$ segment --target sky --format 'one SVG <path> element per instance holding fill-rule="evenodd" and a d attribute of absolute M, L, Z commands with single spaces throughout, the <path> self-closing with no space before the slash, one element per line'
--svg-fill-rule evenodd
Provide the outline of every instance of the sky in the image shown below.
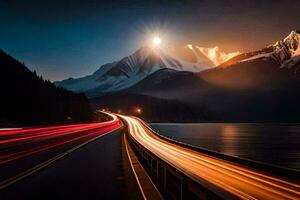
<path fill-rule="evenodd" d="M 300 29 L 300 0 L 242 0 L 173 0 L 123 1 L 107 0 L 103 1 L 81 0 L 25 0 L 0 0 L 0 48 L 27 65 L 30 69 L 34 69 L 45 78 L 53 81 L 73 77 L 80 77 L 94 72 L 103 64 L 115 61 L 132 53 L 145 44 L 146 39 L 154 34 L 159 34 L 164 42 L 174 45 L 183 45 L 191 43 L 206 47 L 218 46 L 226 52 L 238 51 L 243 52 L 259 49 L 285 37 L 291 30 Z"/>

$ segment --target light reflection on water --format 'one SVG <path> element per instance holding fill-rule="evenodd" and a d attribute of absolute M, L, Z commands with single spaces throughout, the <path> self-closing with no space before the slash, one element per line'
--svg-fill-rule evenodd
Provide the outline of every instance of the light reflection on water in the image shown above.
<path fill-rule="evenodd" d="M 251 124 L 243 123 L 239 124 L 229 123 L 201 123 L 197 124 L 151 124 L 151 127 L 160 132 L 158 133 L 182 142 L 208 149 L 222 153 L 265 162 L 289 168 L 300 169 L 300 124 Z"/>
<path fill-rule="evenodd" d="M 226 154 L 231 155 L 237 155 L 238 153 L 236 146 L 237 146 L 237 141 L 236 137 L 238 136 L 238 132 L 237 127 L 229 124 L 228 125 L 224 125 L 224 128 L 223 126 L 221 131 L 222 137 L 222 144 L 223 142 L 222 150 L 220 150 Z"/>

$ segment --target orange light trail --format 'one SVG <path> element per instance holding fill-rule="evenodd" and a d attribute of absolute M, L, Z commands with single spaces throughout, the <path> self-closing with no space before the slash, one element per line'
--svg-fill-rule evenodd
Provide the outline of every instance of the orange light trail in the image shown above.
<path fill-rule="evenodd" d="M 215 188 L 216 193 L 220 192 L 220 189 L 242 199 L 300 199 L 300 184 L 280 179 L 246 167 L 223 160 L 195 151 L 185 148 L 162 139 L 153 133 L 140 121 L 138 119 L 121 115 L 119 116 L 124 119 L 128 125 L 130 136 L 147 149 L 169 164 L 182 172 L 194 180 L 211 188 Z"/>

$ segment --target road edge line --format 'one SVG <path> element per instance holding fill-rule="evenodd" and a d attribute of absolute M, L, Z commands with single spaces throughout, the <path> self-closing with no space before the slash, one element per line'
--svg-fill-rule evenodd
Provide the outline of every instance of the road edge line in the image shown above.
<path fill-rule="evenodd" d="M 128 148 L 127 143 L 126 135 L 124 133 L 124 142 L 127 155 L 128 158 L 131 166 L 131 168 L 135 176 L 135 178 L 140 189 L 142 195 L 145 200 L 147 200 L 147 199 L 144 192 L 138 177 L 136 172 L 133 166 L 132 161 L 130 157 Z"/>
<path fill-rule="evenodd" d="M 126 137 L 126 134 L 124 134 L 124 141 L 127 154 L 127 156 L 130 162 L 133 173 L 134 171 L 135 177 L 136 179 L 140 188 L 140 189 L 144 195 L 143 195 L 144 199 L 148 199 L 147 198 L 145 194 L 143 190 L 142 184 L 140 183 L 139 178 L 133 166 L 130 154 L 128 149 L 128 145 L 130 146 Z M 154 191 L 155 189 L 157 193 L 159 197 L 159 198 L 163 200 L 164 199 L 160 192 L 157 188 L 155 184 L 154 184 L 152 180 L 138 159 L 139 158 L 136 158 L 138 165 L 140 165 L 141 168 L 144 173 L 149 180 L 154 189 Z M 133 152 L 132 152 L 133 154 L 135 153 Z M 145 195 L 145 198 L 144 196 Z"/>

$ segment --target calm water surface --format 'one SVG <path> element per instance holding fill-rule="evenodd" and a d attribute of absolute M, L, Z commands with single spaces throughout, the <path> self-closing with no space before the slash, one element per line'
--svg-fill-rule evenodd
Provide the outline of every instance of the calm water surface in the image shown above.
<path fill-rule="evenodd" d="M 196 124 L 151 124 L 151 127 L 156 130 L 161 134 L 165 136 L 185 143 L 223 153 L 273 164 L 284 167 L 300 170 L 300 124 L 246 124 L 224 123 L 200 123 Z"/>

